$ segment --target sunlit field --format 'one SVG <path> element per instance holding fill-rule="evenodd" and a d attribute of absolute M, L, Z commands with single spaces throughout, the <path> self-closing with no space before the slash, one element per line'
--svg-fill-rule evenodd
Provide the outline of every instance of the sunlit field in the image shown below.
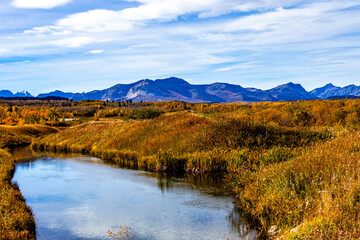
<path fill-rule="evenodd" d="M 31 144 L 32 149 L 38 151 L 71 152 L 90 154 L 106 161 L 131 168 L 162 172 L 199 174 L 218 172 L 225 173 L 227 182 L 231 186 L 246 217 L 259 231 L 259 238 L 275 237 L 285 239 L 356 239 L 360 237 L 359 215 L 360 201 L 360 184 L 358 174 L 360 167 L 360 100 L 315 100 L 310 101 L 240 104 L 192 104 L 180 102 L 140 103 L 137 104 L 88 101 L 71 103 L 74 109 L 60 106 L 44 107 L 31 106 L 9 107 L 3 104 L 0 130 L 2 148 Z M 13 231 L 11 234 L 24 234 L 30 238 L 34 236 L 31 227 L 31 213 L 21 198 L 17 198 L 19 208 L 28 213 L 18 227 L 5 221 L 3 224 Z M 2 185 L 20 194 L 10 183 L 13 162 L 8 154 L 2 149 Z M 17 213 L 9 214 L 9 207 L 4 203 L 9 196 L 2 195 L 3 220 L 9 215 L 16 218 Z M 25 112 L 30 112 L 37 120 L 32 124 Z M 64 120 L 71 117 L 71 121 Z"/>

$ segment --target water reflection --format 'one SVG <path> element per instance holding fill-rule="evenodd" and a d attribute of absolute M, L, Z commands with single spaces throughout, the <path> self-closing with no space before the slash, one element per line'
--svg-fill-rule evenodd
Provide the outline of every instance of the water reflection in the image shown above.
<path fill-rule="evenodd" d="M 174 176 L 172 175 L 170 176 L 165 173 L 156 173 L 156 177 L 158 181 L 157 184 L 159 188 L 160 188 L 162 192 L 169 191 L 175 187 L 179 187 L 180 183 L 187 186 L 186 188 L 195 190 L 214 195 L 214 196 L 219 195 L 223 196 L 225 195 L 229 195 L 231 189 L 225 189 L 226 185 L 225 185 L 223 180 L 224 176 L 220 174 L 215 174 L 213 175 L 209 174 L 197 175 L 191 174 Z M 153 177 L 153 174 L 146 174 L 149 175 Z"/>
<path fill-rule="evenodd" d="M 131 226 L 137 239 L 236 239 L 243 238 L 254 239 L 256 232 L 245 232 L 246 228 L 242 220 L 241 215 L 233 203 L 233 199 L 225 188 L 221 176 L 171 176 L 141 171 L 117 168 L 103 163 L 99 159 L 76 155 L 57 155 L 47 156 L 35 154 L 35 160 L 18 164 L 16 170 L 14 178 L 33 210 L 37 219 L 38 234 L 45 239 L 108 239 L 105 233 L 108 229 L 126 225 Z"/>

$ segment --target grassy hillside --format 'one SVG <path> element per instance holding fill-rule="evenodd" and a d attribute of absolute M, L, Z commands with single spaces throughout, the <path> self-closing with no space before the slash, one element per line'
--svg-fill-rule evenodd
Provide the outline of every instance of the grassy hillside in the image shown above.
<path fill-rule="evenodd" d="M 31 125 L 15 126 L 0 125 L 0 148 L 10 148 L 20 146 L 30 145 L 33 138 L 40 137 L 53 133 L 60 131 L 56 128 L 48 126 L 35 125 Z"/>

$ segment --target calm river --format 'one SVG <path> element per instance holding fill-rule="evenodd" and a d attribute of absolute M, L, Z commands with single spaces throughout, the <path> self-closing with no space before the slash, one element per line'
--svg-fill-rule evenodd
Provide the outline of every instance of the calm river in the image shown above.
<path fill-rule="evenodd" d="M 124 225 L 131 227 L 131 233 L 136 236 L 132 239 L 233 239 L 255 239 L 256 232 L 247 230 L 234 203 L 234 199 L 224 187 L 220 177 L 210 176 L 200 176 L 169 177 L 165 175 L 121 168 L 104 163 L 99 159 L 86 156 L 64 155 L 38 155 L 26 162 L 17 164 L 13 182 L 17 183 L 29 206 L 30 205 L 37 220 L 37 239 L 109 239 L 108 230 L 117 228 Z"/>

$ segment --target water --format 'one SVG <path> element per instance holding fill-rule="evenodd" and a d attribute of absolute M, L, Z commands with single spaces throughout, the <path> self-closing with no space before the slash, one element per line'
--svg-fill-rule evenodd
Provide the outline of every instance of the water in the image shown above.
<path fill-rule="evenodd" d="M 196 176 L 170 177 L 165 175 L 121 168 L 103 163 L 100 159 L 84 156 L 61 156 L 57 155 L 47 156 L 35 156 L 30 161 L 17 164 L 13 182 L 17 183 L 29 206 L 30 205 L 37 220 L 37 239 L 109 239 L 108 230 L 125 225 L 131 227 L 131 233 L 136 236 L 132 239 L 233 239 L 254 239 L 257 232 L 247 229 L 234 203 L 234 199 L 224 187 L 222 183 L 221 177 L 210 176 L 194 177 Z"/>

